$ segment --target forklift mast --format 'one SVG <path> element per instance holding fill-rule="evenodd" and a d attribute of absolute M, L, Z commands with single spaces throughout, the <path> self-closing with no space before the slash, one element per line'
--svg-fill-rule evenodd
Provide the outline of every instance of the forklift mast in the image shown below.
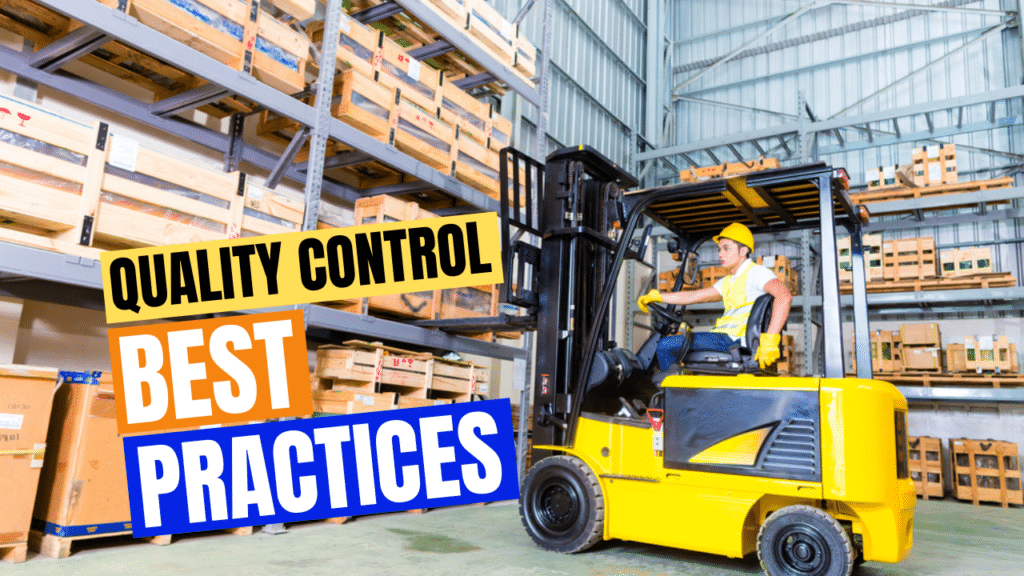
<path fill-rule="evenodd" d="M 621 204 L 621 189 L 637 186 L 636 179 L 590 147 L 581 146 L 557 151 L 547 158 L 542 198 L 538 201 L 541 245 L 538 266 L 534 269 L 539 313 L 537 317 L 533 440 L 535 445 L 560 445 L 569 441 L 570 419 L 575 394 L 581 393 L 586 336 L 597 330 L 600 340 L 596 348 L 602 350 L 612 346 L 608 316 L 596 317 L 593 312 L 594 304 L 600 301 L 612 270 L 611 260 L 619 244 L 610 234 L 619 215 L 614 207 Z M 547 454 L 536 454 L 536 459 Z"/>

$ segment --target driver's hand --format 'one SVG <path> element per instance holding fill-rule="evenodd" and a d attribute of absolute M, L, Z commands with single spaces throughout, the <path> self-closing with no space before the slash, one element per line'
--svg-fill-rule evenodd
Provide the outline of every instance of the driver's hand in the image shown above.
<path fill-rule="evenodd" d="M 652 289 L 652 290 L 638 299 L 638 306 L 643 313 L 648 313 L 647 305 L 651 303 L 660 303 L 663 301 L 660 292 L 656 289 Z"/>
<path fill-rule="evenodd" d="M 777 361 L 780 357 L 780 348 L 781 334 L 776 334 L 762 333 L 760 336 L 760 342 L 756 352 L 755 358 L 759 363 L 760 368 L 763 370 Z"/>

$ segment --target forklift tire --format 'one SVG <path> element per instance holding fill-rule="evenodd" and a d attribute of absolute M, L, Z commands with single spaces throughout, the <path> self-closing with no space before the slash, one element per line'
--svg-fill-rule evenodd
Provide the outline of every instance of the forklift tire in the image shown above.
<path fill-rule="evenodd" d="M 757 545 L 757 553 L 762 567 L 768 576 L 850 576 L 853 570 L 856 553 L 846 530 L 829 514 L 819 509 L 804 505 L 796 505 L 783 508 L 771 514 L 760 528 Z"/>
<path fill-rule="evenodd" d="M 598 479 L 587 465 L 578 458 L 570 456 L 550 456 L 533 465 L 523 483 L 520 502 L 520 515 L 526 530 L 537 544 L 544 549 L 561 553 L 577 553 L 586 549 L 603 539 L 604 506 L 602 492 Z"/>

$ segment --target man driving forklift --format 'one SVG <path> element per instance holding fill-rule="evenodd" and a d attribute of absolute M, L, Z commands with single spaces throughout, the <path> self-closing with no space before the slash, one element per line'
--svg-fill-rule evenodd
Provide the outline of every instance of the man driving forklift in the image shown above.
<path fill-rule="evenodd" d="M 684 324 L 681 333 L 660 339 L 656 353 L 660 369 L 665 372 L 678 363 L 691 350 L 728 352 L 732 346 L 743 346 L 749 317 L 755 300 L 766 293 L 774 297 L 771 319 L 767 332 L 761 334 L 760 341 L 755 357 L 762 371 L 780 358 L 780 333 L 788 317 L 793 295 L 771 270 L 752 261 L 751 257 L 754 247 L 753 235 L 746 225 L 733 222 L 712 239 L 718 244 L 718 254 L 721 265 L 729 270 L 730 274 L 709 287 L 698 290 L 664 293 L 654 289 L 637 299 L 641 311 L 648 313 L 647 304 L 663 302 L 672 305 L 686 305 L 705 302 L 724 301 L 725 312 L 711 331 L 694 333 Z"/>

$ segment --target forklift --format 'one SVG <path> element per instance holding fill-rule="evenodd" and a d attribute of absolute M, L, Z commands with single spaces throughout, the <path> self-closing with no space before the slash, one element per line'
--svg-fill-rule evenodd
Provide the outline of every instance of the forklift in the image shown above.
<path fill-rule="evenodd" d="M 501 323 L 536 328 L 532 465 L 521 486 L 520 515 L 527 532 L 541 548 L 562 553 L 578 553 L 603 540 L 620 539 L 740 558 L 756 553 L 768 576 L 848 576 L 861 561 L 900 562 L 911 552 L 916 494 L 907 467 L 906 399 L 889 383 L 872 380 L 861 234 L 868 213 L 849 199 L 846 171 L 819 163 L 636 191 L 637 180 L 594 149 L 582 146 L 555 151 L 543 165 L 511 148 L 501 152 L 503 248 L 507 260 L 501 301 L 526 309 L 527 315 L 501 317 Z M 672 239 L 668 246 L 682 264 L 674 290 L 696 280 L 698 247 L 731 222 L 745 223 L 755 234 L 811 229 L 821 232 L 823 375 L 804 377 L 764 375 L 754 357 L 759 335 L 770 323 L 771 295 L 759 297 L 748 321 L 746 347 L 718 353 L 690 351 L 676 370 L 660 371 L 654 357 L 658 341 L 680 330 L 683 307 L 651 305 L 651 336 L 636 350 L 623 349 L 614 340 L 609 308 L 624 261 L 644 261 L 654 225 L 665 229 Z M 845 377 L 836 245 L 836 225 L 844 226 L 851 234 L 857 377 Z"/>

